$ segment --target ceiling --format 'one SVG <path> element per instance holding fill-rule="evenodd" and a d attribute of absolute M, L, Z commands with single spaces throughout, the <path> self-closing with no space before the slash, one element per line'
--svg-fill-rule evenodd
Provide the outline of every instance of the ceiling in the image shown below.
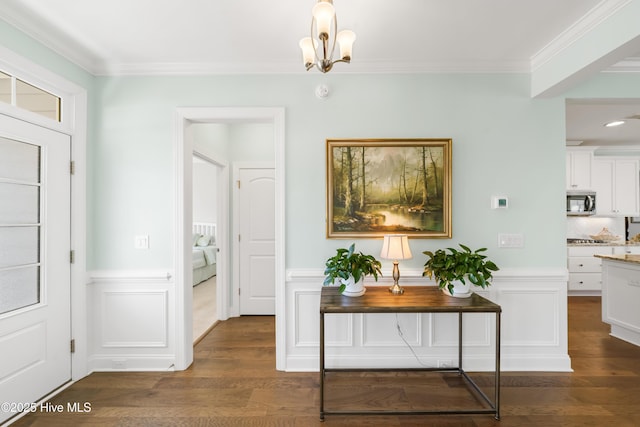
<path fill-rule="evenodd" d="M 1 0 L 0 17 L 31 35 L 94 74 L 230 72 L 276 72 L 281 73 L 304 72 L 298 41 L 310 33 L 311 13 L 315 0 L 33 0 Z M 356 34 L 352 64 L 336 66 L 333 72 L 438 71 L 530 71 L 534 58 L 566 31 L 581 23 L 590 22 L 610 12 L 608 8 L 599 7 L 603 0 L 400 0 L 334 0 L 339 29 L 352 29 Z"/>
<path fill-rule="evenodd" d="M 567 145 L 610 146 L 640 146 L 640 99 L 595 99 L 591 100 L 568 100 L 566 106 L 566 135 Z M 615 127 L 605 127 L 604 124 L 615 120 L 624 120 L 625 124 Z"/>
<path fill-rule="evenodd" d="M 310 33 L 311 11 L 315 0 L 22 0 L 0 0 L 0 17 L 94 75 L 179 75 L 225 73 L 305 73 L 298 42 Z M 357 35 L 351 64 L 337 64 L 330 73 L 379 72 L 530 72 L 570 43 L 573 35 L 586 32 L 622 4 L 626 0 L 400 0 L 334 0 L 339 29 L 352 29 Z M 640 114 L 640 99 L 636 102 L 613 106 L 610 102 L 581 104 L 569 103 L 567 110 L 567 139 L 605 143 L 612 138 L 601 129 L 606 117 Z M 640 136 L 622 134 L 632 129 L 640 135 L 640 119 L 634 125 L 617 128 L 615 138 L 621 141 L 640 140 Z M 607 67 L 625 66 L 625 71 L 640 71 L 640 58 L 635 57 Z"/>

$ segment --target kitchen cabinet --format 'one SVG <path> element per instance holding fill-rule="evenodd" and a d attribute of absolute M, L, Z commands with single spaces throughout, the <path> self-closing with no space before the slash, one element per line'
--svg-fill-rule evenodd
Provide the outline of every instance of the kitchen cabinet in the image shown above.
<path fill-rule="evenodd" d="M 591 294 L 598 294 L 602 287 L 602 262 L 601 258 L 597 258 L 593 255 L 600 254 L 604 254 L 608 255 L 612 254 L 613 250 L 612 246 L 579 246 L 575 247 L 568 247 L 568 268 L 569 274 L 568 291 L 585 291 Z"/>
<path fill-rule="evenodd" d="M 593 149 L 575 148 L 567 148 L 566 161 L 566 190 L 592 190 L 592 173 Z"/>
<path fill-rule="evenodd" d="M 572 246 L 568 247 L 567 267 L 569 272 L 568 291 L 574 295 L 598 295 L 602 288 L 602 259 L 594 256 L 601 255 L 605 256 L 612 255 L 640 254 L 640 245 L 618 245 L 616 246 Z"/>
<path fill-rule="evenodd" d="M 594 158 L 593 165 L 593 188 L 596 192 L 596 215 L 601 216 L 640 216 L 640 202 L 639 161 L 635 159 L 619 158 L 608 158 Z"/>
<path fill-rule="evenodd" d="M 604 258 L 603 267 L 602 309 L 602 321 L 611 325 L 611 335 L 636 345 L 640 345 L 640 310 L 638 310 L 638 301 L 640 301 L 640 255 L 613 255 Z"/>

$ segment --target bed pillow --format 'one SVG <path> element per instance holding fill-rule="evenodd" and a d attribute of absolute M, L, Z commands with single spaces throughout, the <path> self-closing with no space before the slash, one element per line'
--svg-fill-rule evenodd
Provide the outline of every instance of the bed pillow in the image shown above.
<path fill-rule="evenodd" d="M 203 235 L 199 237 L 196 243 L 196 246 L 208 246 L 210 242 L 211 238 L 211 236 L 207 235 Z"/>
<path fill-rule="evenodd" d="M 197 243 L 199 239 L 201 236 L 201 234 L 197 233 L 193 233 L 192 240 L 192 244 L 193 246 L 197 246 Z"/>

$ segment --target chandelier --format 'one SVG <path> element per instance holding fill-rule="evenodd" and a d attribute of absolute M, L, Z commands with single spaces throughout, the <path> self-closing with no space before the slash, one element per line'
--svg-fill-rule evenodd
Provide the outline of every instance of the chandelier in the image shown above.
<path fill-rule="evenodd" d="M 344 62 L 349 63 L 351 59 L 352 47 L 356 37 L 354 32 L 349 30 L 343 30 L 337 33 L 337 20 L 332 0 L 318 0 L 317 4 L 312 8 L 311 37 L 306 37 L 301 40 L 299 45 L 302 50 L 304 62 L 307 71 L 315 66 L 323 73 L 330 71 L 335 63 L 340 62 Z M 340 59 L 333 60 L 334 49 L 337 41 L 340 52 Z M 314 30 L 318 38 L 314 38 Z"/>

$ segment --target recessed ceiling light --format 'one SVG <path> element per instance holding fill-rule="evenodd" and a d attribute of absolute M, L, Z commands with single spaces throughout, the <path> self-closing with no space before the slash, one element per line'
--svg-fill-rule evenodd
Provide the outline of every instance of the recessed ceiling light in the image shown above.
<path fill-rule="evenodd" d="M 612 121 L 605 124 L 604 126 L 607 127 L 612 127 L 619 126 L 625 123 L 625 121 L 621 120 L 615 120 L 617 121 Z"/>

